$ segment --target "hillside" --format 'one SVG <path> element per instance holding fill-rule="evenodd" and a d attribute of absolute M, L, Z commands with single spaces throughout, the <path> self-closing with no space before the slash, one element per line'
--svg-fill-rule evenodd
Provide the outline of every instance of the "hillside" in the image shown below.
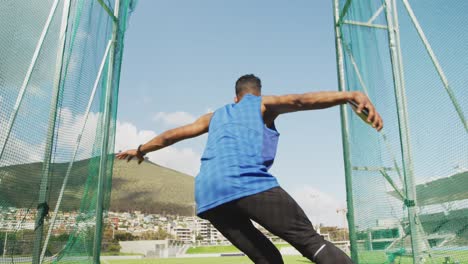
<path fill-rule="evenodd" d="M 129 162 L 116 160 L 114 164 L 113 189 L 111 199 L 111 211 L 118 211 L 139 210 L 149 213 L 165 213 L 188 215 L 193 214 L 194 192 L 194 177 L 148 162 L 144 162 L 139 165 L 135 162 Z"/>
<path fill-rule="evenodd" d="M 114 164 L 114 172 L 111 199 L 111 211 L 128 211 L 139 210 L 149 213 L 164 213 L 187 215 L 193 214 L 194 192 L 194 177 L 148 162 L 139 165 L 135 162 L 129 162 L 116 160 Z M 41 176 L 42 163 L 33 163 L 0 167 L 0 207 L 36 208 Z M 64 196 L 61 206 L 62 211 L 79 210 L 83 194 L 87 190 L 92 192 L 96 185 L 92 184 L 85 188 L 87 177 L 90 171 L 97 173 L 96 167 L 88 167 L 89 160 L 75 161 Z M 62 163 L 52 165 L 52 175 L 49 187 L 50 191 L 49 207 L 53 210 L 68 164 Z"/>

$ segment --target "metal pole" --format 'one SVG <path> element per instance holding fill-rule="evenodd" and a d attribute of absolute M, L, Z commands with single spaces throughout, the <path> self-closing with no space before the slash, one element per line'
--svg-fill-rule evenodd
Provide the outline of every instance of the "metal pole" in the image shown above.
<path fill-rule="evenodd" d="M 89 114 L 92 103 L 94 100 L 96 90 L 100 80 L 105 63 L 106 62 L 112 41 L 109 41 L 107 46 L 99 69 L 88 103 L 85 113 L 83 117 L 83 123 L 79 134 L 77 138 L 71 160 L 67 169 L 66 175 L 65 175 L 56 205 L 54 211 L 52 219 L 50 223 L 46 239 L 42 250 L 41 257 L 41 263 L 43 261 L 48 243 L 53 229 L 60 206 L 62 201 L 65 188 L 68 182 L 69 177 L 78 151 L 81 140 L 81 138 L 85 128 L 87 119 Z"/>
<path fill-rule="evenodd" d="M 11 133 L 12 129 L 14 123 L 24 96 L 26 89 L 28 85 L 34 68 L 37 61 L 37 59 L 42 48 L 43 43 L 48 32 L 52 18 L 53 18 L 58 4 L 58 0 L 54 0 L 56 1 L 53 3 L 47 19 L 47 20 L 35 49 L 31 62 L 29 66 L 24 80 L 21 87 L 11 115 L 5 132 L 5 138 L 0 149 L 0 160 L 2 159 L 3 155 L 6 145 Z"/>
<path fill-rule="evenodd" d="M 357 246 L 357 240 L 355 228 L 354 208 L 352 178 L 349 137 L 348 124 L 348 118 L 345 104 L 340 106 L 341 121 L 342 137 L 343 153 L 345 169 L 345 175 L 347 199 L 347 213 L 349 233 L 349 237 L 351 245 L 350 252 L 351 250 L 351 258 L 355 264 L 359 264 Z M 335 39 L 337 62 L 338 82 L 340 91 L 346 91 L 346 87 L 344 73 L 344 62 L 341 31 L 339 20 L 340 20 L 339 7 L 339 0 L 333 0 L 334 14 L 334 19 Z M 346 5 L 349 7 L 349 0 Z"/>
<path fill-rule="evenodd" d="M 3 258 L 7 257 L 6 256 L 7 250 L 7 243 L 8 235 L 8 231 L 5 231 L 5 238 L 4 243 L 3 254 Z"/>
<path fill-rule="evenodd" d="M 417 31 L 436 70 L 448 94 L 451 101 L 454 106 L 457 113 L 464 127 L 466 132 L 468 133 L 468 123 L 458 102 L 448 82 L 448 80 L 435 54 L 416 17 L 410 5 L 407 0 L 402 0 L 403 3 Z"/>
<path fill-rule="evenodd" d="M 96 212 L 96 225 L 93 248 L 93 263 L 98 264 L 100 263 L 100 252 L 102 240 L 103 214 L 104 209 L 103 204 L 104 196 L 105 192 L 104 187 L 104 182 L 106 177 L 107 171 L 109 144 L 109 129 L 112 105 L 112 91 L 114 82 L 114 65 L 116 48 L 117 36 L 119 32 L 119 19 L 118 21 L 120 5 L 120 0 L 116 0 L 114 7 L 114 17 L 118 19 L 113 21 L 112 45 L 109 56 L 106 88 L 105 95 L 104 110 L 102 126 L 103 136 L 101 144 L 101 158 L 99 168 L 97 193 Z"/>
<path fill-rule="evenodd" d="M 60 32 L 58 42 L 59 47 L 57 51 L 56 70 L 54 79 L 53 94 L 52 93 L 51 107 L 49 117 L 49 125 L 42 171 L 42 175 L 39 194 L 38 205 L 35 227 L 35 238 L 32 256 L 32 263 L 36 264 L 40 262 L 41 245 L 43 238 L 43 224 L 45 215 L 48 209 L 47 202 L 47 197 L 50 173 L 50 166 L 54 141 L 55 127 L 59 97 L 62 71 L 64 51 L 65 51 L 66 32 L 68 25 L 68 19 L 70 8 L 70 0 L 64 0 L 61 24 Z"/>
<path fill-rule="evenodd" d="M 335 19 L 335 23 L 339 25 L 341 24 L 348 11 L 351 4 L 352 0 L 346 0 L 346 1 L 343 7 L 341 14 L 338 13 L 337 17 L 338 17 L 338 20 Z M 339 2 L 337 6 L 338 7 L 338 11 L 339 13 Z"/>
<path fill-rule="evenodd" d="M 402 155 L 402 163 L 406 196 L 405 204 L 407 205 L 409 222 L 411 233 L 411 237 L 413 256 L 413 263 L 416 264 L 422 263 L 421 237 L 417 227 L 418 223 L 417 219 L 416 204 L 416 190 L 414 182 L 413 166 L 411 149 L 406 97 L 403 67 L 400 45 L 398 22 L 398 18 L 395 0 L 385 0 L 385 6 L 387 19 L 387 23 L 389 28 L 388 33 L 390 53 L 395 93 L 395 97 L 397 105 L 397 111 L 399 127 L 400 144 Z"/>
<path fill-rule="evenodd" d="M 387 30 L 387 27 L 385 25 L 375 24 L 368 23 L 356 21 L 346 20 L 345 21 L 344 19 L 343 24 L 346 24 L 360 26 L 372 28 L 383 29 Z"/>
<path fill-rule="evenodd" d="M 384 8 L 384 7 L 383 3 L 382 5 L 367 22 L 369 24 L 374 23 L 372 22 L 376 20 L 374 19 L 378 19 L 377 18 L 382 12 Z"/>

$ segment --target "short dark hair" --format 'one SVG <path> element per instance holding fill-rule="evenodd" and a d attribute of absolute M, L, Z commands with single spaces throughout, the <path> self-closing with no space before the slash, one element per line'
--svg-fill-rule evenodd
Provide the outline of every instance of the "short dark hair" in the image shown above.
<path fill-rule="evenodd" d="M 235 88 L 236 94 L 236 95 L 240 95 L 250 91 L 254 91 L 261 92 L 261 80 L 256 76 L 252 74 L 248 74 L 240 77 L 236 82 Z"/>

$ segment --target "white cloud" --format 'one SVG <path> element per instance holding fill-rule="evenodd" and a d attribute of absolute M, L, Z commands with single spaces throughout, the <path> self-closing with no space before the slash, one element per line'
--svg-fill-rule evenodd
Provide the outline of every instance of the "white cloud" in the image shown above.
<path fill-rule="evenodd" d="M 181 148 L 169 147 L 149 154 L 148 159 L 160 165 L 180 171 L 190 175 L 194 176 L 199 173 L 200 163 L 200 155 L 190 148 Z"/>
<path fill-rule="evenodd" d="M 56 149 L 54 149 L 54 162 L 69 162 L 72 157 L 73 151 L 76 145 L 78 136 L 82 130 L 84 122 L 84 114 L 79 114 L 75 115 L 69 108 L 62 108 L 58 117 L 58 128 L 56 142 Z M 19 138 L 17 134 L 13 133 L 9 136 L 7 149 L 1 160 L 1 166 L 8 165 L 37 162 L 41 162 L 44 158 L 46 137 L 44 133 L 38 134 L 36 138 L 30 139 L 27 142 L 23 137 Z M 77 155 L 74 161 L 89 158 L 93 156 L 93 151 L 95 151 L 94 155 L 99 155 L 100 148 L 95 147 L 101 142 L 97 142 L 102 135 L 98 133 L 98 126 L 100 117 L 100 113 L 90 112 L 87 119 L 86 125 L 81 138 Z M 6 130 L 6 122 L 0 121 L 0 131 Z M 0 144 L 3 144 L 5 139 L 3 135 L 0 135 Z M 16 125 L 30 129 L 32 128 L 21 123 Z M 36 122 L 34 125 L 41 125 Z M 36 143 L 32 143 L 35 139 Z M 20 155 L 15 153 L 21 153 L 21 157 Z M 8 153 L 13 150 L 13 153 Z"/>
<path fill-rule="evenodd" d="M 50 89 L 50 85 L 48 88 L 46 84 L 42 84 L 40 85 L 36 83 L 37 84 L 31 84 L 26 88 L 26 92 L 32 94 L 37 101 L 38 97 L 43 98 L 47 96 L 47 93 L 52 93 L 52 91 L 47 90 Z"/>
<path fill-rule="evenodd" d="M 6 141 L 6 133 L 9 119 L 10 117 L 5 113 L 3 117 L 1 112 L 0 115 L 0 131 L 3 131 L 0 134 L 0 151 L 5 143 L 5 148 L 2 157 L 0 157 L 0 166 L 7 166 L 26 163 L 40 162 L 44 159 L 43 155 L 45 147 L 45 142 L 43 141 L 36 143 L 27 142 L 20 138 L 19 139 L 13 130 Z M 0 96 L 0 102 L 4 98 Z"/>
<path fill-rule="evenodd" d="M 168 125 L 175 126 L 179 126 L 188 124 L 193 122 L 197 119 L 196 118 L 195 116 L 187 112 L 179 111 L 175 112 L 158 112 L 154 115 L 153 120 L 162 122 Z"/>
<path fill-rule="evenodd" d="M 62 153 L 58 158 L 57 156 L 55 161 L 61 162 L 66 161 L 72 158 L 73 153 L 77 140 L 79 134 L 83 130 L 83 133 L 79 143 L 79 147 L 76 160 L 86 159 L 93 156 L 93 150 L 95 155 L 98 155 L 100 150 L 94 146 L 101 143 L 96 141 L 101 138 L 102 134 L 98 134 L 99 128 L 98 126 L 101 118 L 101 113 L 90 112 L 85 123 L 84 114 L 76 114 L 75 116 L 69 108 L 63 108 L 60 110 L 59 121 L 59 126 L 57 136 L 57 145 Z M 85 124 L 84 131 L 83 126 Z"/>
<path fill-rule="evenodd" d="M 62 108 L 60 111 L 58 132 L 57 135 L 57 143 L 59 155 L 54 158 L 56 162 L 68 161 L 72 156 L 78 135 L 81 131 L 84 123 L 84 114 L 74 114 L 69 108 Z M 181 148 L 170 146 L 163 149 L 148 154 L 149 160 L 160 165 L 180 171 L 187 174 L 195 176 L 198 173 L 200 165 L 200 154 L 189 148 Z M 130 123 L 117 121 L 116 128 L 116 134 L 115 151 L 117 151 L 135 148 L 140 144 L 144 143 L 158 135 L 152 130 L 138 130 L 135 125 Z M 36 162 L 42 161 L 45 147 L 44 141 L 36 145 L 26 142 L 18 138 L 11 136 L 8 144 L 15 146 L 15 153 L 23 153 L 20 158 L 7 152 L 2 159 L 1 166 L 23 163 Z M 100 149 L 94 146 L 99 143 L 101 136 L 98 132 L 100 117 L 100 113 L 90 112 L 87 119 L 85 128 L 79 146 L 79 150 L 75 160 L 86 159 L 99 154 Z M 6 124 L 0 120 L 0 128 L 3 129 Z"/>
<path fill-rule="evenodd" d="M 170 146 L 165 148 L 148 154 L 148 159 L 153 162 L 166 167 L 194 176 L 198 173 L 200 165 L 200 155 L 191 148 L 179 148 L 172 146 Z M 148 141 L 158 135 L 154 131 L 148 130 L 138 130 L 133 124 L 126 122 L 121 122 L 117 121 L 115 149 L 116 152 L 135 148 L 139 145 Z"/>
<path fill-rule="evenodd" d="M 7 166 L 28 163 L 41 162 L 44 157 L 45 143 L 43 142 L 39 144 L 32 144 L 19 139 L 13 135 L 9 139 L 7 143 L 8 144 L 2 157 L 0 161 L 0 166 Z M 3 145 L 3 138 L 1 143 Z"/>
<path fill-rule="evenodd" d="M 336 198 L 331 195 L 321 191 L 311 186 L 305 186 L 291 191 L 291 195 L 295 199 L 305 212 L 314 225 L 314 226 L 322 223 L 326 226 L 338 226 L 342 227 L 343 225 L 347 226 L 347 222 L 345 222 L 344 217 L 342 213 L 337 213 L 337 209 L 346 208 L 344 201 L 340 201 Z"/>

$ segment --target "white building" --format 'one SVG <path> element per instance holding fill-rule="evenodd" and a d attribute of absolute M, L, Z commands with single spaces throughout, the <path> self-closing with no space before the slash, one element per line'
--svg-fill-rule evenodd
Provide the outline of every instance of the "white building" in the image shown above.
<path fill-rule="evenodd" d="M 195 236 L 193 231 L 191 228 L 178 226 L 173 229 L 173 233 L 178 241 L 181 241 L 185 243 L 194 243 L 195 241 Z"/>

